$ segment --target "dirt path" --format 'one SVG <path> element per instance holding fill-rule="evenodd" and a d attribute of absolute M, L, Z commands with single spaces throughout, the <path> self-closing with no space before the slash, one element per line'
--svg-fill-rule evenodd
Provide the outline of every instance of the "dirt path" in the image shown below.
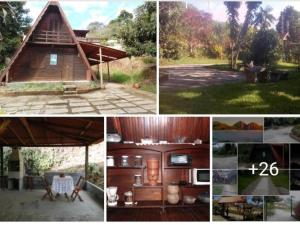
<path fill-rule="evenodd" d="M 273 183 L 270 177 L 260 177 L 258 181 L 259 182 L 255 181 L 252 183 L 244 190 L 242 194 L 249 195 L 280 195 L 279 191 Z"/>
<path fill-rule="evenodd" d="M 289 127 L 285 127 L 277 129 L 269 129 L 264 131 L 264 142 L 281 143 L 292 143 L 297 142 L 297 141 L 289 136 L 290 133 L 293 126 L 287 126 Z"/>
<path fill-rule="evenodd" d="M 160 89 L 171 89 L 192 88 L 215 85 L 227 83 L 238 82 L 244 80 L 244 76 L 242 74 L 230 71 L 223 71 L 209 68 L 205 67 L 211 65 L 179 65 L 181 66 L 176 66 L 160 67 L 160 74 L 165 75 L 165 79 L 160 80 Z"/>
<path fill-rule="evenodd" d="M 216 169 L 237 169 L 237 156 L 232 156 L 234 157 L 214 157 L 213 162 L 213 168 Z"/>

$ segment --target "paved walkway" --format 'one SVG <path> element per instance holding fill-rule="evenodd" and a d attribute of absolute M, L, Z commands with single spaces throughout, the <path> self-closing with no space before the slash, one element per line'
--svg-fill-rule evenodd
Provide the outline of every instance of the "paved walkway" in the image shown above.
<path fill-rule="evenodd" d="M 210 65 L 182 65 L 178 66 L 169 66 L 160 68 L 160 73 L 164 75 L 168 75 L 168 79 L 160 81 L 160 89 L 166 89 L 193 88 L 222 84 L 226 83 L 239 82 L 245 80 L 243 74 L 238 73 L 230 71 L 223 71 L 214 69 L 206 68 Z"/>
<path fill-rule="evenodd" d="M 0 105 L 2 110 L 8 114 L 107 114 L 111 115 L 118 114 L 156 114 L 156 106 L 155 95 L 132 90 L 126 88 L 122 88 L 122 86 L 113 84 L 107 84 L 105 90 L 100 90 L 84 94 L 80 94 L 75 97 L 65 97 L 61 95 L 37 95 L 8 97 L 0 96 Z"/>
<path fill-rule="evenodd" d="M 284 127 L 276 129 L 269 129 L 264 131 L 264 142 L 273 143 L 297 143 L 297 141 L 289 136 L 293 127 L 294 126 L 287 126 L 289 127 Z"/>

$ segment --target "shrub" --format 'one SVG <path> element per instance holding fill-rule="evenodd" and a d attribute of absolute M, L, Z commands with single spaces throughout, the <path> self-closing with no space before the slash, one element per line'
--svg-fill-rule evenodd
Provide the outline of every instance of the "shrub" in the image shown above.
<path fill-rule="evenodd" d="M 253 60 L 255 65 L 273 65 L 280 59 L 279 48 L 279 41 L 278 34 L 273 30 L 259 30 L 254 37 L 253 41 L 250 48 L 250 52 L 251 60 Z"/>
<path fill-rule="evenodd" d="M 131 79 L 130 76 L 121 72 L 116 72 L 111 75 L 111 81 L 113 82 L 120 83 L 124 83 L 128 82 Z"/>
<path fill-rule="evenodd" d="M 23 149 L 22 152 L 23 158 L 24 156 L 25 165 L 28 171 L 29 172 L 40 175 L 41 173 L 42 175 L 43 171 L 50 169 L 54 164 L 54 159 L 53 155 L 49 154 L 49 151 L 48 153 L 39 149 Z"/>
<path fill-rule="evenodd" d="M 292 134 L 300 138 L 300 125 L 296 125 L 291 131 Z"/>

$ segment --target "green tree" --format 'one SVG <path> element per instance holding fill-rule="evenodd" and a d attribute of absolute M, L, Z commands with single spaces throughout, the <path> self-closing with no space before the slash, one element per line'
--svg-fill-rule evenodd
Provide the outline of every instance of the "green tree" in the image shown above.
<path fill-rule="evenodd" d="M 199 10 L 195 7 L 191 5 L 188 6 L 188 7 L 183 13 L 181 17 L 182 29 L 183 35 L 186 41 L 188 47 L 188 51 L 190 56 L 193 57 L 195 56 L 195 51 L 198 47 L 202 47 L 206 45 L 208 42 L 213 30 L 212 15 L 203 11 Z"/>
<path fill-rule="evenodd" d="M 231 67 L 234 69 L 238 68 L 237 67 L 237 61 L 239 57 L 240 51 L 246 37 L 249 28 L 253 23 L 255 16 L 255 12 L 261 3 L 261 1 L 247 1 L 246 3 L 247 7 L 247 11 L 245 17 L 242 27 L 239 29 L 238 34 L 236 28 L 235 28 L 233 33 L 231 33 L 231 37 L 233 46 L 232 45 L 231 62 Z M 239 2 L 227 1 L 223 3 L 225 4 L 227 8 L 228 20 L 229 23 L 231 28 L 236 27 L 237 19 L 238 13 L 237 15 L 237 10 L 238 10 L 240 6 Z"/>
<path fill-rule="evenodd" d="M 185 5 L 181 2 L 159 2 L 159 10 L 160 14 L 159 18 L 160 30 L 159 32 L 160 36 L 159 40 L 160 44 L 160 57 L 171 59 L 169 58 L 175 59 L 179 58 L 182 46 L 182 42 L 183 36 L 181 32 L 181 27 L 182 25 L 181 20 L 181 16 L 185 9 Z"/>
<path fill-rule="evenodd" d="M 245 19 L 242 26 L 238 36 L 236 45 L 235 46 L 233 61 L 233 68 L 236 69 L 237 59 L 238 61 L 240 50 L 241 52 L 241 47 L 244 42 L 245 39 L 249 28 L 252 24 L 254 19 L 256 9 L 258 8 L 261 3 L 261 1 L 249 1 L 247 2 L 246 3 L 247 7 L 247 11 L 245 17 Z"/>
<path fill-rule="evenodd" d="M 269 6 L 264 7 L 266 8 L 260 7 L 258 12 L 255 14 L 256 18 L 254 21 L 254 26 L 265 30 L 270 28 L 273 23 L 276 19 L 272 14 L 271 11 L 272 13 L 273 8 Z"/>
<path fill-rule="evenodd" d="M 138 7 L 135 11 L 135 17 L 130 19 L 126 18 L 126 22 L 122 26 L 119 36 L 125 46 L 127 52 L 131 55 L 136 56 L 147 55 L 156 56 L 156 2 L 145 2 L 144 4 Z"/>
<path fill-rule="evenodd" d="M 256 65 L 268 66 L 273 65 L 279 60 L 280 56 L 279 45 L 279 40 L 277 32 L 274 30 L 261 30 L 257 32 L 257 33 L 254 37 L 254 39 L 252 43 L 250 51 L 251 53 L 251 57 L 254 62 L 255 66 Z"/>
<path fill-rule="evenodd" d="M 24 9 L 25 2 L 0 2 L 0 60 L 0 66 L 5 63 L 7 57 L 11 57 L 15 50 L 21 45 L 23 35 L 26 33 L 30 24 L 31 20 L 27 15 L 29 10 Z"/>
<path fill-rule="evenodd" d="M 288 33 L 289 33 L 290 37 L 292 41 L 300 41 L 297 29 L 300 25 L 300 12 L 294 9 L 292 6 L 287 6 L 280 14 L 280 16 L 276 25 L 276 29 L 282 36 Z"/>
<path fill-rule="evenodd" d="M 239 32 L 239 21 L 238 16 L 239 18 L 239 13 L 238 11 L 241 5 L 241 2 L 235 1 L 225 1 L 224 3 L 227 9 L 228 20 L 230 32 L 229 34 L 230 40 L 230 60 L 231 68 L 233 68 L 235 67 L 234 56 L 234 52 L 235 44 L 236 44 Z"/>

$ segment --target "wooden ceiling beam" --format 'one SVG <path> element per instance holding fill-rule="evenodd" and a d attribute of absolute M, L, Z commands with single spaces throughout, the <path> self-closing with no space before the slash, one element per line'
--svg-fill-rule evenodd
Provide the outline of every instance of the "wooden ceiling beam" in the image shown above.
<path fill-rule="evenodd" d="M 8 128 L 16 137 L 19 141 L 20 142 L 24 145 L 26 145 L 25 141 L 21 138 L 17 132 L 12 126 L 8 126 Z M 5 120 L 7 120 L 6 118 Z"/>
<path fill-rule="evenodd" d="M 37 142 L 33 134 L 30 126 L 27 120 L 27 118 L 23 117 L 21 117 L 20 120 L 23 125 L 26 129 L 34 144 L 35 144 L 36 146 Z"/>
<path fill-rule="evenodd" d="M 12 120 L 7 119 L 3 121 L 0 126 L 0 136 L 6 131 L 11 121 Z"/>
<path fill-rule="evenodd" d="M 53 128 L 53 126 L 51 129 L 51 125 L 45 124 L 43 125 L 37 124 L 34 126 L 40 127 L 44 129 L 47 129 L 47 131 L 52 133 L 57 134 L 65 138 L 68 138 L 85 145 L 92 142 L 93 140 L 90 138 L 88 138 L 76 135 L 66 133 Z"/>
<path fill-rule="evenodd" d="M 81 130 L 80 135 L 83 135 L 90 126 L 92 125 L 94 121 L 89 121 L 82 131 Z"/>
<path fill-rule="evenodd" d="M 4 138 L 0 137 L 0 142 L 1 140 L 4 144 L 9 145 L 9 144 Z"/>

